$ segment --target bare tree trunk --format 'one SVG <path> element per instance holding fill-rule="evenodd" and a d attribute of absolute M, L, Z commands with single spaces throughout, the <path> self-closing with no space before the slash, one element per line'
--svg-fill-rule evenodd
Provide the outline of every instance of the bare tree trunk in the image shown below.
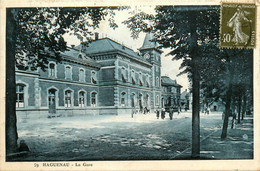
<path fill-rule="evenodd" d="M 192 91 L 193 95 L 192 116 L 192 157 L 199 157 L 200 155 L 200 114 L 200 89 L 199 74 L 197 70 L 198 69 L 194 69 L 193 76 L 193 82 Z"/>
<path fill-rule="evenodd" d="M 16 33 L 15 35 L 16 29 L 16 24 L 13 13 L 12 12 L 13 9 L 8 9 L 7 7 L 7 18 L 6 31 L 7 29 L 6 36 L 6 88 L 6 123 L 5 121 L 6 129 L 5 131 L 6 135 L 6 154 L 9 154 L 17 151 L 17 141 L 18 137 L 17 130 L 16 121 L 17 123 L 16 112 L 16 105 L 15 107 L 16 99 L 16 93 L 15 72 L 15 47 Z"/>
<path fill-rule="evenodd" d="M 242 99 L 241 95 L 241 91 L 240 93 L 241 89 L 239 85 L 239 89 L 238 102 L 238 122 L 236 123 L 240 124 L 241 112 L 241 97 Z"/>
<path fill-rule="evenodd" d="M 226 95 L 225 113 L 225 115 L 223 125 L 221 137 L 222 140 L 226 138 L 227 136 L 228 120 L 231 113 L 230 106 L 231 108 L 232 93 L 233 83 L 232 85 L 233 81 L 233 70 L 231 64 L 232 60 L 230 59 L 232 56 L 232 55 L 228 58 L 227 63 L 228 61 L 228 67 L 229 73 L 228 78 L 229 76 L 228 85 L 228 89 Z"/>
<path fill-rule="evenodd" d="M 192 48 L 192 53 L 191 51 L 192 57 L 192 97 L 192 146 L 192 155 L 190 155 L 194 158 L 196 158 L 200 157 L 200 74 L 199 69 L 200 61 L 200 57 L 197 53 L 197 38 L 196 27 L 197 26 L 192 23 L 197 23 L 196 19 L 197 19 L 193 12 L 190 16 L 190 20 L 191 18 L 190 24 L 192 43 L 191 42 Z"/>
<path fill-rule="evenodd" d="M 225 115 L 223 125 L 221 137 L 221 139 L 225 139 L 227 136 L 228 120 L 231 112 L 230 108 L 231 104 L 231 98 L 232 90 L 232 86 L 230 83 L 228 90 L 226 94 L 226 98 L 225 111 Z"/>
<path fill-rule="evenodd" d="M 243 99 L 242 112 L 242 120 L 243 120 L 245 115 L 247 104 L 246 92 L 244 92 Z"/>

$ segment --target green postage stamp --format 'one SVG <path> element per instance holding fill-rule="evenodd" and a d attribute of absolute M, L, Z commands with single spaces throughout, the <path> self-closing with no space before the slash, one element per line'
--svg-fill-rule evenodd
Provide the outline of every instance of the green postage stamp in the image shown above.
<path fill-rule="evenodd" d="M 220 46 L 224 48 L 253 48 L 255 47 L 256 37 L 256 8 L 255 4 L 246 4 L 228 3 L 224 3 L 222 4 L 221 13 L 221 17 L 220 42 Z"/>

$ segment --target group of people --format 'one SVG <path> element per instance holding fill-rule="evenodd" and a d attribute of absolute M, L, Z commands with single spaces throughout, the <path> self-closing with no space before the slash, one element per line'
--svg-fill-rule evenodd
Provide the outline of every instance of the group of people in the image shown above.
<path fill-rule="evenodd" d="M 133 115 L 138 113 L 142 114 L 146 114 L 150 113 L 150 109 L 149 109 L 146 107 L 143 108 L 141 105 L 140 110 L 133 108 L 132 111 L 131 115 L 133 119 Z"/>
<path fill-rule="evenodd" d="M 142 108 L 139 109 L 141 110 L 138 110 L 134 108 L 132 110 L 131 116 L 133 119 L 134 114 L 137 114 L 139 112 L 141 114 L 146 114 L 150 113 L 150 110 L 146 107 Z M 160 110 L 159 106 L 155 111 L 157 119 L 159 119 L 161 115 L 161 119 L 165 119 L 166 112 L 165 108 L 161 108 Z M 169 108 L 169 112 L 168 110 L 170 120 L 174 119 L 173 118 L 174 111 L 174 107 L 172 106 Z M 179 107 L 177 110 L 179 116 L 180 111 Z"/>
<path fill-rule="evenodd" d="M 159 106 L 158 109 L 156 109 L 155 113 L 156 111 L 156 116 L 158 120 L 160 117 L 160 113 L 161 115 L 161 119 L 164 119 L 165 117 L 166 112 L 165 108 L 163 108 L 160 110 Z M 168 110 L 170 120 L 172 120 L 173 119 L 174 109 L 172 105 L 169 109 L 169 112 Z M 178 112 L 178 116 L 179 115 L 180 111 L 178 107 L 178 111 L 177 109 Z"/>
<path fill-rule="evenodd" d="M 207 106 L 204 110 L 204 115 L 209 115 L 210 111 L 210 108 L 208 107 Z"/>

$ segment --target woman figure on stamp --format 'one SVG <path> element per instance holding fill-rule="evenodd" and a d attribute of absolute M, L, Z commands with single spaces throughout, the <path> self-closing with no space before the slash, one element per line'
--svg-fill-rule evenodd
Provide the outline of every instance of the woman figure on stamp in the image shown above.
<path fill-rule="evenodd" d="M 242 10 L 241 6 L 239 5 L 237 8 L 237 10 L 231 18 L 227 23 L 227 26 L 233 28 L 234 36 L 232 40 L 232 42 L 235 42 L 235 44 L 243 43 L 246 44 L 249 38 L 249 36 L 242 31 L 242 28 L 243 20 L 248 22 L 252 22 L 246 17 L 246 14 L 249 14 L 249 12 Z"/>

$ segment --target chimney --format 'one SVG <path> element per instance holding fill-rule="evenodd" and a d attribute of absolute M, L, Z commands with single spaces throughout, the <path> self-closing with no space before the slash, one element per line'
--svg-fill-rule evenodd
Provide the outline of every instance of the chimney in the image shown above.
<path fill-rule="evenodd" d="M 99 38 L 99 33 L 97 32 L 93 33 L 95 34 L 95 40 L 98 40 Z"/>
<path fill-rule="evenodd" d="M 87 47 L 86 42 L 81 42 L 81 52 L 85 52 L 86 50 L 86 45 Z"/>

